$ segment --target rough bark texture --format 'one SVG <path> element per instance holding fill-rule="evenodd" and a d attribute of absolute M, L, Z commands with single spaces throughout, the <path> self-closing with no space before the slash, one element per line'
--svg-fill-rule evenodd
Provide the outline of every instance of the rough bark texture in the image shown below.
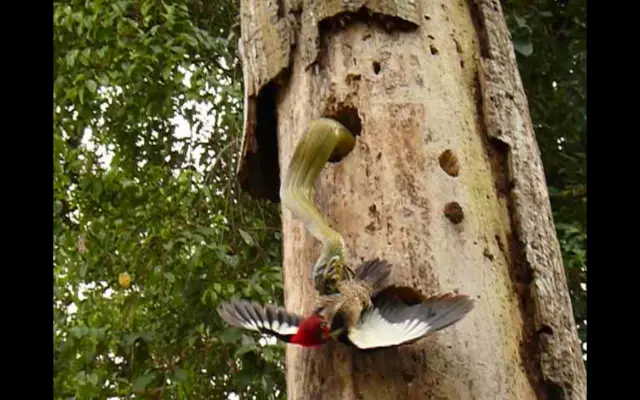
<path fill-rule="evenodd" d="M 287 350 L 288 397 L 294 399 L 586 399 L 586 379 L 542 167 L 512 47 L 498 1 L 320 1 L 242 1 L 243 26 L 258 26 L 242 33 L 245 80 L 254 86 L 248 90 L 245 135 L 240 173 L 242 186 L 260 196 L 273 198 L 299 136 L 314 117 L 335 116 L 360 135 L 355 150 L 341 162 L 325 169 L 316 187 L 316 202 L 331 224 L 344 235 L 352 263 L 374 257 L 386 258 L 394 265 L 391 282 L 412 285 L 428 295 L 455 290 L 477 298 L 477 306 L 464 320 L 429 339 L 406 347 L 364 353 L 333 344 L 318 351 L 291 347 Z M 288 309 L 308 313 L 316 297 L 309 274 L 321 247 L 285 209 L 283 213 L 285 296 Z M 256 55 L 259 48 L 276 48 L 275 39 L 292 45 L 303 39 L 305 43 L 280 52 L 277 60 Z M 289 21 L 282 31 L 253 22 L 266 15 Z M 317 29 L 318 42 L 310 43 L 312 30 Z M 306 13 L 315 15 L 311 25 Z"/>

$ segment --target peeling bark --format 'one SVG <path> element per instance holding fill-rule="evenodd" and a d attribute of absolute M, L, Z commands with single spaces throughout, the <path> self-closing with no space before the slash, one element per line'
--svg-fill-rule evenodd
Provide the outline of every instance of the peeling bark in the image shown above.
<path fill-rule="evenodd" d="M 525 316 L 529 319 L 527 340 L 533 342 L 529 352 L 538 364 L 531 373 L 535 375 L 540 374 L 537 386 L 550 399 L 563 399 L 586 398 L 586 377 L 561 255 L 560 247 L 556 237 L 543 167 L 530 118 L 528 104 L 517 68 L 517 62 L 511 44 L 508 30 L 504 21 L 499 0 L 475 0 L 475 16 L 481 27 L 480 45 L 483 49 L 479 73 L 483 115 L 486 133 L 489 138 L 502 144 L 506 154 L 502 173 L 506 176 L 511 185 L 508 195 L 510 214 L 513 230 L 513 259 L 528 277 L 525 283 L 528 287 L 521 295 Z"/>
<path fill-rule="evenodd" d="M 313 118 L 331 115 L 359 133 L 355 150 L 341 162 L 327 167 L 316 186 L 315 201 L 335 229 L 343 233 L 352 263 L 379 256 L 393 263 L 392 283 L 411 285 L 428 295 L 455 290 L 477 298 L 477 306 L 464 320 L 429 339 L 399 348 L 359 353 L 336 343 L 318 350 L 290 347 L 287 351 L 288 398 L 297 399 L 586 399 L 586 379 L 543 171 L 509 35 L 497 0 L 399 1 L 242 1 L 244 66 L 245 70 L 245 128 L 239 173 L 243 187 L 257 197 L 276 198 L 280 173 L 285 170 L 299 136 Z M 309 313 L 316 295 L 308 275 L 321 247 L 285 209 L 283 213 L 285 298 L 288 309 Z M 259 48 L 272 49 L 269 56 Z"/>
<path fill-rule="evenodd" d="M 252 196 L 277 201 L 279 186 L 279 172 L 277 168 L 277 148 L 276 131 L 277 121 L 274 97 L 277 88 L 278 78 L 283 76 L 290 64 L 291 50 L 295 42 L 292 20 L 286 12 L 284 2 L 274 0 L 242 0 L 241 5 L 241 36 L 239 46 L 243 69 L 244 91 L 244 117 L 243 136 L 237 172 L 241 187 L 249 192 Z"/>
<path fill-rule="evenodd" d="M 246 72 L 244 76 L 247 96 L 257 96 L 261 88 L 278 76 L 290 63 L 291 48 L 294 43 L 292 20 L 288 18 L 282 1 L 270 0 L 243 0 L 241 6 L 241 32 L 243 68 Z"/>
<path fill-rule="evenodd" d="M 301 38 L 300 42 L 302 62 L 306 68 L 317 62 L 317 58 L 320 51 L 321 39 L 321 24 L 325 23 L 325 27 L 333 26 L 342 27 L 356 19 L 382 23 L 387 28 L 400 28 L 409 29 L 418 27 L 421 20 L 418 0 L 306 0 L 302 10 Z"/>

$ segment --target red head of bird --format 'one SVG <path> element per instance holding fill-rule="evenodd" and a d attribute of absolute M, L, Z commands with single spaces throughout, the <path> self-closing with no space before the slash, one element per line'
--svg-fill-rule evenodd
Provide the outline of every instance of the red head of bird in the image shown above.
<path fill-rule="evenodd" d="M 275 336 L 283 341 L 306 347 L 315 347 L 320 346 L 335 337 L 338 341 L 363 349 L 390 347 L 410 343 L 441 330 L 458 322 L 473 308 L 473 301 L 468 296 L 449 293 L 427 297 L 410 287 L 396 286 L 386 286 L 385 282 L 390 272 L 390 265 L 385 261 L 376 259 L 364 263 L 352 279 L 339 282 L 339 293 L 335 295 L 323 296 L 314 312 L 306 319 L 283 308 L 270 305 L 263 306 L 256 303 L 242 300 L 235 300 L 221 305 L 218 311 L 222 319 L 232 326 Z"/>
<path fill-rule="evenodd" d="M 306 347 L 317 347 L 327 342 L 330 337 L 330 328 L 324 318 L 314 314 L 300 322 L 297 332 L 291 337 L 290 342 L 296 344 Z"/>
<path fill-rule="evenodd" d="M 221 304 L 218 310 L 219 315 L 230 325 L 240 328 L 275 336 L 282 341 L 306 347 L 317 347 L 330 340 L 330 326 L 323 317 L 315 313 L 306 318 L 287 312 L 284 308 L 271 305 L 262 306 L 254 302 L 235 299 Z"/>

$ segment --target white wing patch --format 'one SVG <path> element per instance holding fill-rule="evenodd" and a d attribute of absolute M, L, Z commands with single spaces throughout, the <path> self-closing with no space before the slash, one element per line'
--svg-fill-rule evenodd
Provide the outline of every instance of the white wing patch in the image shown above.
<path fill-rule="evenodd" d="M 283 308 L 277 308 L 271 305 L 262 306 L 256 303 L 242 300 L 234 300 L 220 306 L 218 312 L 221 318 L 230 325 L 236 327 L 262 333 L 273 334 L 284 336 L 289 336 L 294 335 L 297 331 L 300 317 L 294 314 L 289 313 Z"/>
<path fill-rule="evenodd" d="M 396 299 L 388 299 L 378 303 L 372 308 L 364 312 L 358 323 L 348 334 L 349 339 L 357 348 L 365 349 L 394 346 L 413 341 L 454 324 L 465 316 L 473 307 L 473 301 L 466 296 L 444 295 L 430 298 L 421 303 L 409 306 Z"/>

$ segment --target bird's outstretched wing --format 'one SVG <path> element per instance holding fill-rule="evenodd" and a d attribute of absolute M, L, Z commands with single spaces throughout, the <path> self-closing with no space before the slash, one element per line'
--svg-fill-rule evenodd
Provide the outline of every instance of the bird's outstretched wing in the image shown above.
<path fill-rule="evenodd" d="M 364 311 L 357 325 L 348 332 L 348 340 L 357 347 L 363 349 L 368 349 L 395 346 L 412 342 L 449 326 L 461 320 L 473 307 L 473 301 L 468 296 L 451 294 L 445 294 L 428 298 L 415 304 L 410 305 L 402 301 L 396 296 L 381 296 L 374 300 L 373 307 Z"/>
<path fill-rule="evenodd" d="M 387 281 L 391 273 L 391 264 L 386 260 L 375 258 L 361 263 L 355 273 L 354 280 L 363 281 L 369 285 L 371 289 L 371 296 L 375 296 L 383 289 L 387 286 Z"/>
<path fill-rule="evenodd" d="M 218 308 L 218 313 L 223 320 L 232 326 L 274 336 L 283 341 L 289 342 L 292 336 L 297 332 L 299 323 L 303 319 L 295 314 L 287 312 L 286 309 L 268 304 L 264 306 L 257 303 L 244 300 L 233 299 L 229 302 L 221 304 Z"/>

